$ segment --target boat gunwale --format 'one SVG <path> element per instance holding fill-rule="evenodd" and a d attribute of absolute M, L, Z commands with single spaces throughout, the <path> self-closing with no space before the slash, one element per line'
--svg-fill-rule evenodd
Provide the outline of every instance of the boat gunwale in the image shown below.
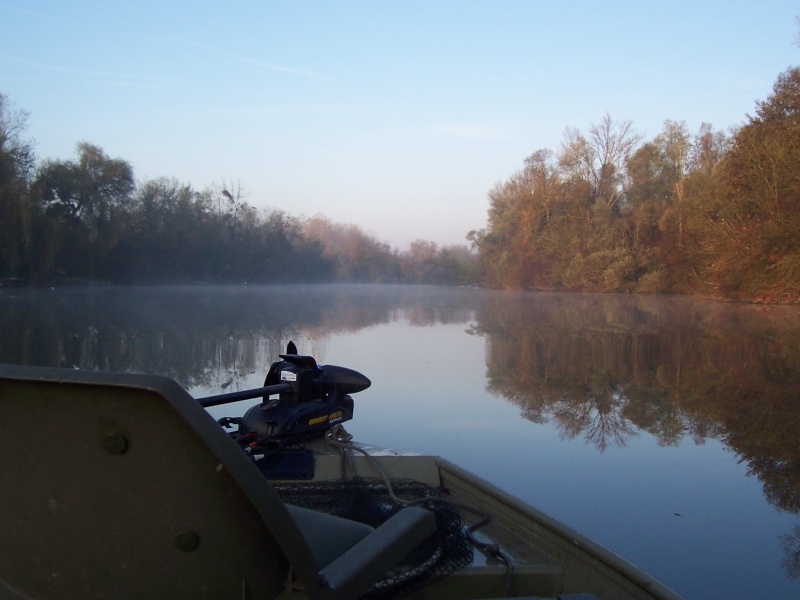
<path fill-rule="evenodd" d="M 627 588 L 630 586 L 644 593 L 643 598 L 656 598 L 662 600 L 685 600 L 685 598 L 648 573 L 614 552 L 562 522 L 554 518 L 476 475 L 437 455 L 435 459 L 439 469 L 442 485 L 447 488 L 449 482 L 459 482 L 472 489 L 476 496 L 482 496 L 492 504 L 504 506 L 517 515 L 507 515 L 508 522 L 503 522 L 503 517 L 493 512 L 491 517 L 507 527 L 511 521 L 523 522 L 528 521 L 534 523 L 537 529 L 535 533 L 560 551 L 570 554 L 579 562 L 602 572 L 604 577 L 608 578 L 610 572 L 618 574 L 621 580 L 617 583 Z M 596 561 L 600 565 L 592 565 L 590 561 Z M 554 557 L 563 563 L 561 557 Z M 569 579 L 569 575 L 565 575 L 565 579 Z"/>

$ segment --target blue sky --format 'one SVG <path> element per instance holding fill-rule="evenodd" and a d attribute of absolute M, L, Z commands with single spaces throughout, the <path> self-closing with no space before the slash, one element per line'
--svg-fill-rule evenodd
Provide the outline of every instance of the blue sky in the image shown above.
<path fill-rule="evenodd" d="M 442 244 L 463 243 L 467 231 L 485 226 L 488 190 L 520 168 L 525 157 L 541 147 L 558 151 L 566 127 L 587 131 L 607 113 L 617 120 L 629 119 L 646 140 L 658 134 L 665 119 L 684 121 L 693 133 L 704 121 L 723 131 L 742 122 L 769 93 L 778 74 L 800 62 L 796 21 L 800 5 L 786 1 L 670 2 L 484 1 L 308 2 L 236 1 L 108 1 L 0 0 L 0 90 L 17 108 L 30 112 L 28 132 L 40 158 L 71 159 L 80 140 L 100 145 L 110 156 L 131 161 L 139 180 L 167 176 L 201 189 L 213 185 L 241 185 L 250 204 L 307 216 L 322 213 L 334 220 L 357 224 L 377 238 L 403 250 L 417 237 Z"/>

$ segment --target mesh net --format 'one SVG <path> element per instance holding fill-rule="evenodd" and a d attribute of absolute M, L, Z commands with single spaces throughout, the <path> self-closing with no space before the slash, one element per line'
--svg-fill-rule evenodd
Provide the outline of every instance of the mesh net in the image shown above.
<path fill-rule="evenodd" d="M 416 505 L 432 511 L 436 519 L 436 533 L 413 551 L 391 572 L 381 581 L 371 588 L 364 598 L 391 598 L 408 593 L 443 577 L 472 562 L 473 549 L 466 532 L 466 526 L 457 508 L 442 499 L 443 495 L 439 490 L 417 481 L 408 479 L 391 479 L 391 485 L 395 496 L 404 500 L 414 500 Z M 354 478 L 334 481 L 283 483 L 273 483 L 273 487 L 286 503 L 323 512 L 361 522 L 376 528 L 406 505 L 392 499 L 383 479 Z"/>

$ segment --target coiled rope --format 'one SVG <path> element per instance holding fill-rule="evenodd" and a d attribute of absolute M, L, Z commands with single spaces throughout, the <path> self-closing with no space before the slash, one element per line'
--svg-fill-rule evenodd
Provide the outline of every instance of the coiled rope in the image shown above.
<path fill-rule="evenodd" d="M 507 574 L 504 592 L 504 596 L 509 596 L 513 577 L 513 564 L 509 556 L 495 543 L 482 542 L 473 536 L 476 530 L 488 524 L 492 518 L 488 514 L 469 506 L 444 497 L 425 497 L 409 500 L 398 497 L 394 492 L 391 480 L 375 458 L 362 448 L 352 443 L 353 436 L 345 430 L 342 424 L 336 424 L 326 432 L 325 437 L 326 443 L 340 449 L 343 461 L 348 457 L 347 450 L 358 452 L 364 456 L 372 467 L 378 472 L 385 484 L 389 497 L 398 504 L 410 506 L 418 503 L 435 501 L 447 503 L 457 508 L 477 515 L 480 519 L 468 527 L 465 532 L 471 544 L 479 548 L 486 554 L 500 561 L 505 565 Z M 355 468 L 351 460 L 351 471 L 355 473 Z M 342 472 L 344 478 L 344 468 Z"/>

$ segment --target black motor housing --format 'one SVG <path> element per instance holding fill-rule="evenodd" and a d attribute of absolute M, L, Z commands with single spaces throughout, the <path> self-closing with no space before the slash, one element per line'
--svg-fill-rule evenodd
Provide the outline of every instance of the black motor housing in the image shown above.
<path fill-rule="evenodd" d="M 345 395 L 337 404 L 319 401 L 302 402 L 295 404 L 283 404 L 279 401 L 272 403 L 262 403 L 252 407 L 242 416 L 239 428 L 240 434 L 253 433 L 260 439 L 264 439 L 294 436 L 301 438 L 309 438 L 323 435 L 334 424 L 350 420 L 353 416 L 353 399 Z"/>
<path fill-rule="evenodd" d="M 364 390 L 372 384 L 367 377 L 351 369 L 332 365 L 318 366 L 314 358 L 293 353 L 280 355 L 281 360 L 272 364 L 263 386 L 286 385 L 277 399 L 265 396 L 261 404 L 252 407 L 243 415 L 239 424 L 239 435 L 253 434 L 260 440 L 300 439 L 320 436 L 334 425 L 352 419 L 354 403 L 349 394 Z M 295 350 L 292 343 L 288 348 Z"/>

